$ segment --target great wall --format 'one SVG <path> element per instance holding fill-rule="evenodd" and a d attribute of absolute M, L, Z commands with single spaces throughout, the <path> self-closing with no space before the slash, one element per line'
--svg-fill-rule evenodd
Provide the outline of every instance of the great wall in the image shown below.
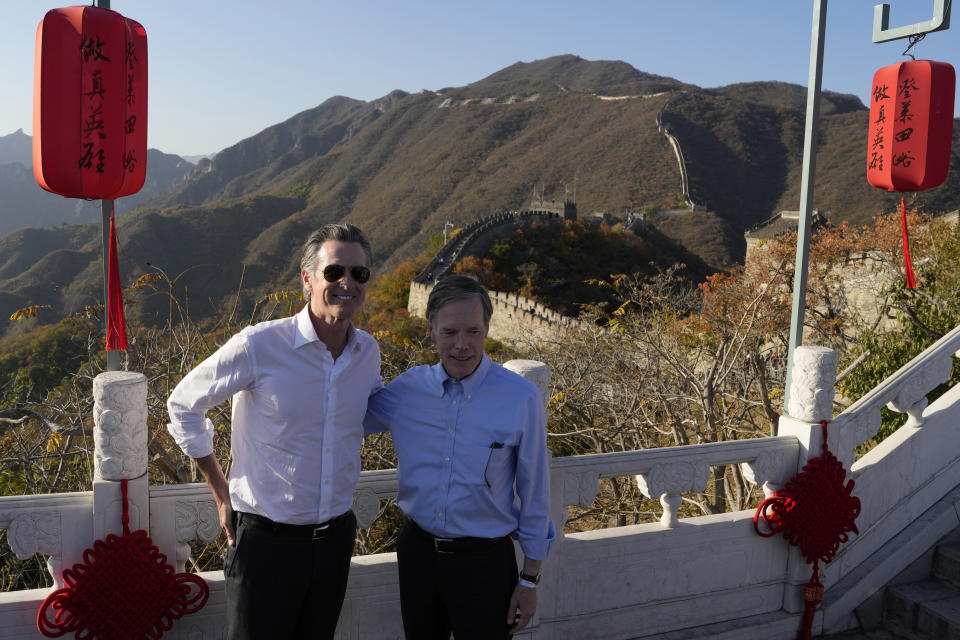
<path fill-rule="evenodd" d="M 526 338 L 537 340 L 547 340 L 559 338 L 567 330 L 577 325 L 578 321 L 574 318 L 564 316 L 528 298 L 514 294 L 497 291 L 490 291 L 493 313 L 490 322 L 489 336 L 496 339 L 510 341 Z M 425 317 L 427 300 L 433 284 L 426 285 L 413 281 L 410 287 L 408 311 L 412 316 Z"/>
<path fill-rule="evenodd" d="M 450 272 L 457 261 L 491 242 L 494 236 L 506 230 L 526 226 L 537 220 L 554 221 L 576 219 L 576 207 L 571 201 L 534 200 L 531 204 L 531 210 L 512 212 L 501 212 L 477 220 L 466 226 L 443 246 L 429 263 L 411 282 L 409 294 L 408 311 L 411 316 L 425 317 L 427 299 L 437 279 Z M 558 337 L 577 323 L 576 319 L 564 316 L 533 300 L 511 293 L 491 290 L 490 294 L 494 309 L 490 325 L 490 337 L 503 340 L 513 340 L 525 336 L 540 340 Z"/>
<path fill-rule="evenodd" d="M 408 310 L 412 316 L 424 317 L 429 293 L 437 279 L 450 272 L 458 260 L 472 252 L 477 253 L 497 234 L 508 228 L 525 227 L 535 220 L 571 220 L 577 217 L 576 204 L 568 201 L 550 201 L 535 198 L 527 211 L 502 212 L 476 220 L 465 227 L 445 244 L 410 284 Z M 495 311 L 491 319 L 490 336 L 497 339 L 512 340 L 522 336 L 529 336 L 536 339 L 555 338 L 577 323 L 576 319 L 564 316 L 530 299 L 510 293 L 490 291 Z M 679 142 L 663 122 L 663 113 L 671 103 L 683 96 L 682 92 L 666 102 L 657 113 L 656 122 L 659 132 L 666 137 L 676 155 L 681 179 L 681 189 L 688 208 L 682 211 L 698 210 L 704 208 L 691 200 L 685 161 Z M 438 108 L 448 108 L 476 103 L 481 104 L 512 104 L 522 101 L 535 101 L 539 94 L 523 98 L 513 95 L 506 99 L 491 98 L 458 100 L 444 98 Z M 602 100 L 619 100 L 658 97 L 661 93 L 633 96 L 594 96 Z M 629 215 L 625 228 L 641 227 Z"/>

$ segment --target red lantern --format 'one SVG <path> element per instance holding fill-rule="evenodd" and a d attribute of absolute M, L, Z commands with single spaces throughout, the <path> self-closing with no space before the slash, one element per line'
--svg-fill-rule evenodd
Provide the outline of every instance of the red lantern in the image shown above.
<path fill-rule="evenodd" d="M 48 11 L 38 27 L 36 44 L 33 141 L 35 179 L 42 188 L 66 197 L 109 199 L 135 193 L 143 186 L 146 171 L 147 81 L 146 32 L 140 24 L 108 9 L 89 6 L 75 6 Z"/>
<path fill-rule="evenodd" d="M 867 165 L 867 178 L 870 185 L 889 191 L 919 191 L 935 187 L 943 183 L 949 170 L 952 140 L 955 73 L 951 64 L 924 60 L 901 61 L 880 69 L 874 75 L 871 96 Z M 900 198 L 906 287 L 912 289 L 917 285 L 911 262 L 904 199 Z"/>
<path fill-rule="evenodd" d="M 880 69 L 874 75 L 871 96 L 867 165 L 867 179 L 872 186 L 890 191 L 920 191 L 938 186 L 945 180 L 949 167 L 952 138 L 955 72 L 950 64 L 925 60 L 912 60 L 900 62 Z"/>

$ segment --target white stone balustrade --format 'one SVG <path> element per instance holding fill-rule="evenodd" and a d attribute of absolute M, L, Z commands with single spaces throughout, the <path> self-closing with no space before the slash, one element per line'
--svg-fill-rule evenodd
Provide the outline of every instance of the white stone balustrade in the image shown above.
<path fill-rule="evenodd" d="M 686 636 L 725 638 L 792 637 L 796 631 L 799 594 L 810 568 L 782 538 L 762 539 L 753 532 L 753 510 L 677 519 L 677 506 L 683 492 L 704 490 L 711 468 L 734 464 L 769 497 L 813 456 L 821 454 L 820 419 L 829 420 L 829 447 L 851 470 L 863 508 L 858 524 L 860 531 L 820 573 L 828 591 L 814 621 L 814 634 L 848 628 L 854 608 L 960 524 L 960 442 L 960 387 L 954 387 L 927 408 L 925 394 L 949 376 L 952 355 L 960 349 L 960 328 L 951 333 L 831 421 L 835 359 L 821 348 L 799 357 L 803 372 L 795 371 L 790 414 L 782 417 L 778 437 L 552 459 L 551 466 L 551 516 L 561 533 L 569 504 L 590 505 L 602 478 L 634 476 L 642 492 L 665 506 L 660 522 L 560 535 L 544 566 L 536 623 L 517 640 L 601 637 L 613 639 Z M 0 528 L 5 528 L 14 552 L 24 559 L 36 551 L 48 556 L 56 580 L 62 568 L 78 562 L 83 549 L 119 518 L 119 482 L 105 477 L 129 477 L 135 513 L 149 513 L 150 536 L 180 571 L 186 566 L 190 540 L 212 540 L 220 533 L 216 510 L 206 484 L 147 487 L 135 455 L 125 456 L 131 436 L 112 432 L 111 418 L 96 442 L 109 441 L 114 451 L 100 459 L 94 492 L 60 495 L 0 497 Z M 400 637 L 395 553 L 355 557 L 337 640 L 376 640 Z M 211 588 L 211 600 L 203 610 L 176 623 L 168 637 L 202 640 L 222 638 L 224 609 L 222 573 L 203 573 Z M 36 637 L 35 613 L 48 589 L 0 594 L 0 637 L 16 640 Z M 361 473 L 353 505 L 361 527 L 371 526 L 385 500 L 396 496 L 396 470 Z M 908 424 L 851 466 L 854 447 L 876 433 L 882 406 L 889 405 L 908 414 Z M 536 362 L 510 366 L 538 373 L 543 391 L 549 376 Z"/>
<path fill-rule="evenodd" d="M 837 427 L 846 432 L 844 442 L 853 448 L 875 436 L 881 424 L 880 408 L 886 406 L 892 410 L 908 415 L 907 427 L 921 427 L 924 423 L 923 413 L 927 405 L 926 395 L 935 388 L 949 379 L 953 364 L 952 357 L 960 357 L 960 327 L 957 327 L 902 367 L 891 376 L 859 399 L 834 421 Z"/>
<path fill-rule="evenodd" d="M 798 447 L 796 438 L 779 436 L 744 440 L 591 455 L 555 458 L 552 462 L 551 475 L 551 515 L 558 529 L 567 521 L 567 506 L 577 504 L 586 507 L 596 498 L 600 478 L 635 476 L 640 491 L 648 497 L 660 500 L 665 508 L 660 523 L 666 527 L 676 526 L 678 501 L 674 498 L 684 492 L 698 492 L 704 490 L 712 467 L 738 463 L 752 481 L 759 485 L 767 484 L 780 485 L 793 475 L 797 463 Z"/>

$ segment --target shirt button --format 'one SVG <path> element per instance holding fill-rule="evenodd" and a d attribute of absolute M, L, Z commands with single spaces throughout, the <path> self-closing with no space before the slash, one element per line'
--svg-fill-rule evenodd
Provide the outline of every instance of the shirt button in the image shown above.
<path fill-rule="evenodd" d="M 445 490 L 446 486 L 445 484 L 441 484 L 440 487 L 443 490 Z"/>
<path fill-rule="evenodd" d="M 330 453 L 331 449 L 332 448 L 327 447 L 325 450 L 326 453 Z"/>
<path fill-rule="evenodd" d="M 453 401 L 452 402 L 453 405 L 457 404 L 457 401 L 455 400 Z"/>
<path fill-rule="evenodd" d="M 450 460 L 450 458 L 449 457 L 445 457 L 444 460 L 445 462 L 449 462 Z"/>
<path fill-rule="evenodd" d="M 443 517 L 443 513 L 442 511 L 438 513 L 438 516 L 442 518 Z"/>
<path fill-rule="evenodd" d="M 449 433 L 453 433 L 455 431 L 451 428 L 449 429 L 448 430 Z"/>

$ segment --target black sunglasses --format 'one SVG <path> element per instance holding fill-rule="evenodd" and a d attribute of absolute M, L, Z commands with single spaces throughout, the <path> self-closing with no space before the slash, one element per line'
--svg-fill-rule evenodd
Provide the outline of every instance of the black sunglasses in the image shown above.
<path fill-rule="evenodd" d="M 347 267 L 343 265 L 335 264 L 324 266 L 323 273 L 324 279 L 329 282 L 336 282 L 342 279 L 348 269 L 353 279 L 357 282 L 361 284 L 365 283 L 369 280 L 371 273 L 369 268 L 365 266 L 355 266 Z"/>

